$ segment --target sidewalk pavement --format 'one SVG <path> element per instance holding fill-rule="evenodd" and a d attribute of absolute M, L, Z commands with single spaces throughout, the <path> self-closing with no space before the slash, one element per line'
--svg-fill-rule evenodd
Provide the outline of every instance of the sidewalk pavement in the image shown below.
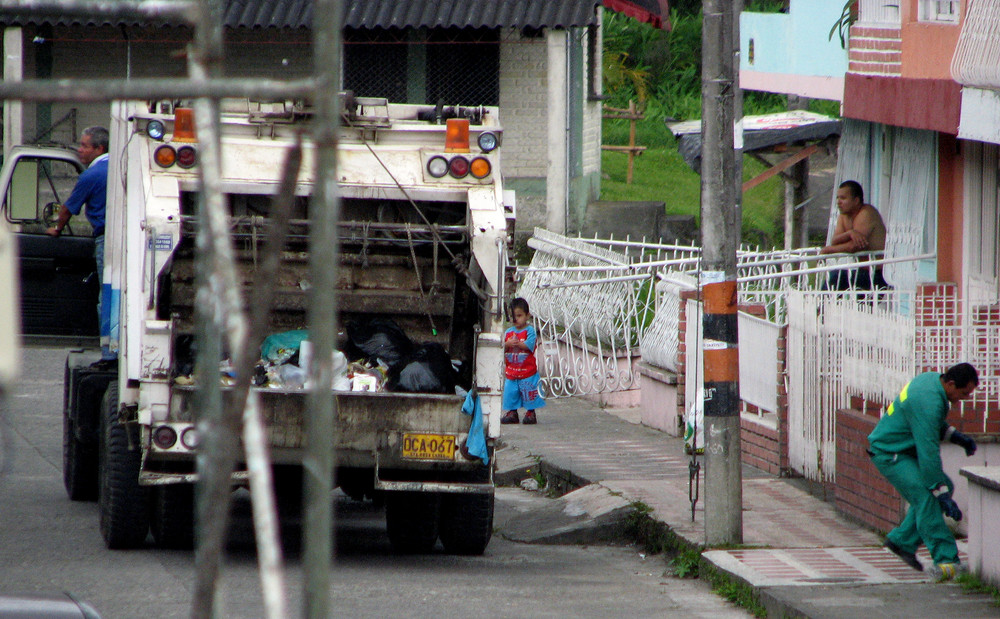
<path fill-rule="evenodd" d="M 841 618 L 854 616 L 879 617 L 999 617 L 1000 610 L 988 595 L 967 593 L 954 583 L 936 583 L 883 548 L 879 535 L 840 516 L 831 504 L 810 494 L 794 482 L 743 466 L 743 548 L 727 550 L 709 550 L 702 557 L 716 569 L 752 587 L 771 617 Z M 538 425 L 504 425 L 498 457 L 498 483 L 516 484 L 540 469 L 570 487 L 581 487 L 553 502 L 547 513 L 535 513 L 505 523 L 499 534 L 514 540 L 539 543 L 592 543 L 620 538 L 624 519 L 634 508 L 631 504 L 640 501 L 652 509 L 650 515 L 692 546 L 704 546 L 705 487 L 702 467 L 699 499 L 695 505 L 693 522 L 689 490 L 689 461 L 682 440 L 638 424 L 638 409 L 604 409 L 584 398 L 554 399 L 538 412 Z M 923 547 L 918 556 L 926 566 L 931 559 Z"/>

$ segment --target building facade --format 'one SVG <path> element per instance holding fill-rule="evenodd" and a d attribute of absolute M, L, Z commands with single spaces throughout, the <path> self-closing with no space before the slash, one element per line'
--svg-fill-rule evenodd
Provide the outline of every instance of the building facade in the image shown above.
<path fill-rule="evenodd" d="M 1000 236 L 1000 72 L 994 60 L 1000 44 L 992 34 L 1000 27 L 1000 10 L 988 0 L 905 0 L 891 4 L 875 0 L 857 0 L 846 5 L 792 0 L 787 13 L 770 15 L 744 13 L 741 21 L 742 87 L 842 101 L 844 129 L 839 148 L 836 182 L 855 178 L 865 187 L 866 201 L 878 207 L 888 228 L 886 258 L 920 257 L 885 266 L 886 277 L 898 290 L 913 291 L 911 300 L 894 306 L 912 341 L 903 369 L 911 373 L 938 370 L 964 360 L 978 366 L 982 380 L 975 399 L 954 408 L 949 421 L 966 431 L 986 435 L 1000 433 L 1000 413 L 997 406 L 997 344 L 1000 331 Z M 869 390 L 848 392 L 850 405 L 838 410 L 829 431 L 834 434 L 836 467 L 829 478 L 840 509 L 881 529 L 894 525 L 903 503 L 873 470 L 860 446 L 884 409 L 903 374 L 883 365 Z M 901 331 L 874 332 L 853 355 L 864 355 L 866 350 L 891 350 Z"/>
<path fill-rule="evenodd" d="M 364 96 L 383 96 L 395 102 L 456 105 L 498 105 L 505 132 L 504 161 L 508 187 L 516 190 L 520 232 L 527 235 L 535 224 L 561 231 L 577 231 L 588 202 L 597 198 L 600 190 L 601 106 L 601 0 L 504 0 L 499 2 L 356 0 L 344 3 L 343 87 Z M 4 35 L 4 79 L 179 77 L 187 74 L 186 53 L 193 31 L 183 24 L 122 19 L 113 23 L 70 16 L 37 16 L 5 8 L 0 14 Z M 248 1 L 226 3 L 225 14 L 225 72 L 230 76 L 288 79 L 309 75 L 314 61 L 311 44 L 311 0 Z M 4 104 L 4 152 L 16 144 L 50 142 L 74 145 L 87 125 L 108 125 L 107 105 L 37 104 L 9 101 Z M 659 0 L 612 0 L 609 7 L 662 26 L 667 4 Z"/>

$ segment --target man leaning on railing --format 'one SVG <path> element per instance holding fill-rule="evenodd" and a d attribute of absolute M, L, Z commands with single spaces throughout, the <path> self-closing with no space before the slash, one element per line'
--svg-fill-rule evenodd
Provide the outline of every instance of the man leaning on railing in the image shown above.
<path fill-rule="evenodd" d="M 863 189 L 859 183 L 849 179 L 840 185 L 837 192 L 837 206 L 840 211 L 831 243 L 821 249 L 820 254 L 830 254 L 868 252 L 880 252 L 884 250 L 886 239 L 886 227 L 879 212 L 871 205 L 864 203 Z M 866 290 L 877 289 L 886 289 L 891 287 L 884 279 L 881 266 L 872 267 L 873 274 L 869 273 L 870 267 L 862 267 L 854 269 L 845 269 L 832 272 L 824 289 L 845 290 Z"/>

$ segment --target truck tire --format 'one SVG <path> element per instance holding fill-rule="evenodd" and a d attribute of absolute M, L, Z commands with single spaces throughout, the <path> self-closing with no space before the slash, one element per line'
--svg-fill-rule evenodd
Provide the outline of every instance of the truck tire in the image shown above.
<path fill-rule="evenodd" d="M 493 492 L 486 494 L 446 494 L 441 497 L 440 516 L 440 536 L 442 544 L 448 553 L 459 555 L 482 555 L 492 537 L 493 527 L 495 497 Z"/>
<path fill-rule="evenodd" d="M 111 549 L 123 549 L 138 547 L 145 541 L 149 528 L 147 506 L 147 490 L 138 483 L 141 454 L 136 426 L 122 424 L 119 419 L 118 406 L 118 383 L 113 381 L 108 387 L 102 404 L 99 458 L 99 499 L 100 529 L 107 547 Z"/>
<path fill-rule="evenodd" d="M 421 492 L 394 492 L 387 492 L 385 498 L 387 533 L 394 552 L 401 554 L 425 554 L 432 551 L 438 537 L 438 529 L 440 500 L 437 494 Z"/>
<path fill-rule="evenodd" d="M 68 410 L 64 410 L 63 419 L 63 476 L 64 486 L 70 499 L 74 501 L 93 501 L 97 499 L 98 493 L 98 479 L 97 464 L 98 456 L 93 445 L 82 442 L 77 439 L 75 425 Z"/>
<path fill-rule="evenodd" d="M 272 465 L 272 480 L 279 519 L 284 520 L 289 520 L 300 517 L 303 513 L 304 487 L 303 467 L 290 465 Z"/>
<path fill-rule="evenodd" d="M 172 484 L 152 488 L 150 504 L 150 527 L 154 539 L 158 547 L 172 549 L 190 549 L 194 548 L 195 532 L 194 503 L 194 484 Z"/>
<path fill-rule="evenodd" d="M 73 378 L 73 370 L 78 366 L 71 364 L 71 354 L 64 364 L 63 434 L 63 482 L 69 498 L 74 501 L 93 501 L 97 499 L 98 489 L 97 464 L 97 450 L 93 444 L 80 441 L 77 437 L 77 428 L 74 419 L 73 403 L 71 399 L 71 389 Z"/>

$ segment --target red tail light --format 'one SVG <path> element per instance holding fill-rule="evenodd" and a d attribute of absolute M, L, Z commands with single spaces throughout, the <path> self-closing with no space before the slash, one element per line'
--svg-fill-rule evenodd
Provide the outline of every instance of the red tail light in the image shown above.
<path fill-rule="evenodd" d="M 450 161 L 449 168 L 450 175 L 456 178 L 462 178 L 468 175 L 470 166 L 469 162 L 465 157 L 457 156 Z"/>

